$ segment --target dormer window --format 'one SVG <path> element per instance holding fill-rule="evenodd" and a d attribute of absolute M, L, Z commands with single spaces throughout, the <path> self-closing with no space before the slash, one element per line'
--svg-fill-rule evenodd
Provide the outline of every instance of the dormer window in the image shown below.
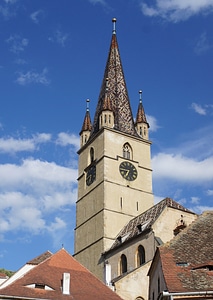
<path fill-rule="evenodd" d="M 26 285 L 26 287 L 31 288 L 41 289 L 48 290 L 55 290 L 49 286 L 44 284 L 45 283 L 34 283 L 32 284 Z"/>
<path fill-rule="evenodd" d="M 45 289 L 45 285 L 43 284 L 35 284 L 35 288 L 41 289 Z"/>

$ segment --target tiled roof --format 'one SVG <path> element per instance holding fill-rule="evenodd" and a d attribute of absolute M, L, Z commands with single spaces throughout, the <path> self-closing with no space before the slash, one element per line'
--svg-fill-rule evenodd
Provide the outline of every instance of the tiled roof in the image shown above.
<path fill-rule="evenodd" d="M 122 300 L 119 296 L 108 287 L 106 286 L 84 267 L 79 263 L 65 250 L 61 249 L 56 253 L 52 255 L 25 274 L 25 275 L 6 287 L 0 290 L 0 297 L 3 295 L 13 296 L 13 300 L 17 297 L 22 297 L 26 299 L 50 299 L 61 300 L 65 299 L 85 300 L 99 299 L 106 300 L 110 299 L 115 300 Z M 66 295 L 62 293 L 62 279 L 63 273 L 70 273 L 70 294 Z M 42 286 L 48 287 L 48 289 L 41 288 Z M 34 287 L 36 283 L 37 287 Z"/>
<path fill-rule="evenodd" d="M 102 110 L 104 106 L 103 103 L 105 101 L 105 97 L 106 89 L 108 95 L 107 100 L 111 102 L 110 107 L 114 114 L 114 129 L 132 135 L 138 136 L 135 128 L 127 89 L 122 65 L 119 50 L 116 35 L 114 30 L 113 33 L 110 48 L 106 65 L 103 79 L 98 102 L 96 109 L 91 136 L 99 130 L 99 117 Z M 107 83 L 107 88 L 105 87 Z"/>
<path fill-rule="evenodd" d="M 37 265 L 39 264 L 51 256 L 53 254 L 49 251 L 47 251 L 42 254 L 31 260 L 26 263 L 28 264 Z"/>
<path fill-rule="evenodd" d="M 166 207 L 171 207 L 185 212 L 189 212 L 192 213 L 192 212 L 181 205 L 170 198 L 166 198 L 161 201 L 146 211 L 129 221 L 118 234 L 117 238 L 110 249 L 111 250 L 121 245 L 121 241 L 125 241 L 125 242 L 137 236 L 152 227 L 153 224 L 157 219 L 165 208 Z"/>
<path fill-rule="evenodd" d="M 89 110 L 87 110 L 85 116 L 82 127 L 80 133 L 81 135 L 82 131 L 91 131 L 92 127 L 92 125 L 90 115 Z"/>
<path fill-rule="evenodd" d="M 168 243 L 160 247 L 159 246 L 159 251 L 162 265 L 162 269 L 167 287 L 169 292 L 185 292 L 213 290 L 213 249 L 212 245 L 213 235 L 213 211 L 202 213 L 195 221 Z"/>
<path fill-rule="evenodd" d="M 142 101 L 140 101 L 138 107 L 138 109 L 136 119 L 136 124 L 139 123 L 145 123 L 149 125 L 146 118 L 145 111 L 143 106 Z"/>

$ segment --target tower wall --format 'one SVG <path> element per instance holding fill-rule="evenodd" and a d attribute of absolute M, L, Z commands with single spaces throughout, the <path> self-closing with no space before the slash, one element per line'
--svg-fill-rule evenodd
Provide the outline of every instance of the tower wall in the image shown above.
<path fill-rule="evenodd" d="M 150 162 L 150 142 L 119 132 L 109 128 L 102 128 L 96 136 L 84 147 L 79 152 L 79 171 L 78 200 L 76 206 L 75 254 L 75 257 L 91 271 L 102 280 L 103 266 L 100 260 L 103 252 L 109 249 L 117 235 L 126 223 L 131 219 L 149 208 L 153 205 L 152 182 L 152 172 Z M 137 178 L 133 181 L 129 181 L 122 177 L 119 170 L 119 164 L 124 161 L 130 162 L 137 170 Z M 95 180 L 91 185 L 87 186 L 86 181 L 87 171 L 90 165 L 90 153 L 92 147 L 94 151 L 94 160 L 92 163 L 96 168 L 96 176 Z M 127 159 L 123 157 L 123 145 L 127 143 L 131 148 L 131 159 Z M 87 258 L 91 255 L 91 259 Z"/>

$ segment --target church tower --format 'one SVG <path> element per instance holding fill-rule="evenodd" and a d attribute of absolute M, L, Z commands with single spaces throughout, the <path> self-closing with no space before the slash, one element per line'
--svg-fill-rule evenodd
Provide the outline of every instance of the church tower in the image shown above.
<path fill-rule="evenodd" d="M 140 91 L 140 98 L 136 120 L 134 121 L 132 113 L 125 80 L 116 35 L 116 19 L 113 19 L 113 29 L 111 42 L 103 79 L 93 123 L 92 124 L 88 105 L 80 135 L 81 142 L 78 153 L 79 157 L 78 180 L 78 199 L 76 205 L 75 251 L 75 258 L 93 273 L 102 280 L 104 280 L 104 263 L 101 258 L 101 254 L 110 248 L 119 232 L 128 221 L 153 206 L 152 181 L 152 176 L 150 152 L 150 147 L 151 143 L 148 138 L 148 134 L 149 124 L 147 123 L 145 114 L 142 103 L 142 97 Z"/>

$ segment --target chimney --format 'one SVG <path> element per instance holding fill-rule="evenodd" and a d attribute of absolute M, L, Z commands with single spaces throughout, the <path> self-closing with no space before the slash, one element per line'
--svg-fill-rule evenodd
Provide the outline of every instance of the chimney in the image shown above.
<path fill-rule="evenodd" d="M 105 261 L 105 282 L 108 287 L 111 283 L 111 265 L 107 262 L 109 261 Z"/>
<path fill-rule="evenodd" d="M 62 290 L 63 294 L 68 295 L 70 294 L 70 273 L 63 273 L 63 278 L 62 285 L 63 283 Z"/>

